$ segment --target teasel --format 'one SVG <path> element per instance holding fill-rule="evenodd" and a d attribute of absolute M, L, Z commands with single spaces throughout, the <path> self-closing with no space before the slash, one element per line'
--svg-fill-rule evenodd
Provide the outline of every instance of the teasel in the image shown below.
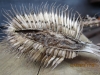
<path fill-rule="evenodd" d="M 87 53 L 88 52 L 96 55 L 100 57 L 99 51 L 100 53 L 100 47 L 95 45 L 95 44 L 81 40 L 80 36 L 81 36 L 84 34 L 82 33 L 84 24 L 82 21 L 82 19 L 79 13 L 77 11 L 74 15 L 72 12 L 74 10 L 69 10 L 67 5 L 61 6 L 62 5 L 55 6 L 55 3 L 51 4 L 50 6 L 46 3 L 47 4 L 42 4 L 39 6 L 34 8 L 34 6 L 33 5 L 29 5 L 29 8 L 25 8 L 27 7 L 23 5 L 20 7 L 20 11 L 18 11 L 16 7 L 14 9 L 12 6 L 12 11 L 7 10 L 9 11 L 4 10 L 5 14 L 4 13 L 4 17 L 6 17 L 8 21 L 5 21 L 5 27 L 7 27 L 8 28 L 4 31 L 7 35 L 6 39 L 10 44 L 11 49 L 12 47 L 12 51 L 16 52 L 22 55 L 25 55 L 30 61 L 35 62 L 39 61 L 41 63 L 46 67 L 47 67 L 50 65 L 51 65 L 53 69 L 64 60 L 68 59 L 72 59 L 79 55 L 78 54 L 78 53 L 83 52 Z M 76 19 L 76 17 L 77 13 L 78 15 Z"/>

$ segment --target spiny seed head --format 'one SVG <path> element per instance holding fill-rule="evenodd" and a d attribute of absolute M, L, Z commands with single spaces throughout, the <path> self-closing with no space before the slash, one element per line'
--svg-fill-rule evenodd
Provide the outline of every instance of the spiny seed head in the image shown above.
<path fill-rule="evenodd" d="M 7 41 L 9 41 L 11 45 L 12 48 L 14 48 L 13 51 L 20 53 L 18 54 L 23 54 L 27 56 L 32 61 L 39 61 L 45 65 L 46 67 L 51 64 L 52 64 L 53 69 L 65 59 L 71 59 L 77 56 L 79 52 L 89 52 L 97 55 L 100 56 L 98 52 L 99 52 L 100 47 L 97 46 L 91 43 L 86 43 L 85 41 L 81 40 L 80 36 L 83 35 L 82 32 L 84 24 L 83 25 L 82 20 L 79 13 L 76 12 L 74 15 L 72 12 L 74 10 L 68 10 L 68 6 L 64 5 L 65 6 L 55 6 L 55 4 L 51 4 L 50 6 L 46 3 L 47 4 L 42 4 L 38 7 L 33 8 L 33 5 L 28 8 L 25 7 L 27 6 L 21 6 L 19 11 L 15 8 L 12 7 L 13 12 L 9 11 L 5 11 L 4 9 L 5 14 L 4 16 L 6 17 L 8 21 L 5 21 L 7 26 L 6 32 L 7 36 Z M 76 14 L 78 14 L 78 16 L 76 19 Z"/>

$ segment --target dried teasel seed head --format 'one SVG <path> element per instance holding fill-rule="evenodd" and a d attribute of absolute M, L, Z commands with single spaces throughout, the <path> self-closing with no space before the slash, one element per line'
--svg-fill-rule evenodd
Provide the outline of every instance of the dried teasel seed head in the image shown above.
<path fill-rule="evenodd" d="M 100 53 L 100 47 L 95 45 L 92 43 L 88 43 L 82 40 L 81 41 L 82 32 L 84 24 L 83 25 L 82 20 L 79 13 L 76 12 L 74 15 L 72 12 L 72 10 L 68 10 L 68 6 L 55 6 L 55 4 L 54 3 L 49 6 L 46 2 L 46 4 L 41 4 L 38 8 L 37 6 L 35 9 L 33 5 L 28 8 L 27 7 L 22 5 L 20 8 L 20 11 L 13 7 L 12 6 L 12 11 L 5 11 L 4 9 L 5 14 L 4 17 L 6 17 L 8 21 L 4 21 L 6 22 L 5 26 L 8 28 L 5 31 L 7 35 L 7 40 L 10 44 L 13 49 L 13 51 L 17 52 L 20 54 L 27 56 L 32 61 L 38 61 L 42 63 L 43 63 L 43 65 L 47 67 L 48 65 L 52 64 L 53 69 L 65 59 L 72 59 L 77 56 L 79 52 L 88 52 L 100 56 L 99 51 Z M 76 17 L 76 14 L 78 14 L 78 17 Z"/>

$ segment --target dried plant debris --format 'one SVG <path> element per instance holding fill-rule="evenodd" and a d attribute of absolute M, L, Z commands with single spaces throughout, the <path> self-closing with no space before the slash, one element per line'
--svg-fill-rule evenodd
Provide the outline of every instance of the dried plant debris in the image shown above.
<path fill-rule="evenodd" d="M 25 8 L 27 7 L 23 5 L 20 7 L 20 11 L 13 7 L 12 6 L 12 11 L 10 11 L 4 10 L 5 14 L 4 15 L 8 21 L 4 21 L 6 22 L 5 25 L 8 28 L 4 31 L 7 35 L 7 37 L 6 38 L 9 43 L 11 48 L 13 49 L 11 50 L 18 53 L 21 55 L 25 55 L 31 61 L 38 61 L 42 63 L 45 67 L 49 67 L 47 66 L 50 65 L 54 68 L 53 69 L 65 59 L 72 59 L 79 55 L 77 54 L 80 52 L 87 52 L 100 56 L 99 51 L 100 53 L 100 47 L 95 45 L 92 43 L 90 43 L 80 40 L 80 36 L 83 35 L 82 32 L 84 24 L 82 22 L 82 18 L 81 18 L 79 13 L 76 12 L 75 14 L 68 10 L 68 6 L 55 6 L 55 4 L 54 3 L 49 6 L 46 2 L 46 4 L 42 4 L 39 6 L 34 8 L 33 4 L 28 7 L 30 8 Z M 78 16 L 76 19 L 76 14 L 78 14 Z"/>
<path fill-rule="evenodd" d="M 85 15 L 87 16 L 83 19 L 83 23 L 85 27 L 89 26 L 92 27 L 96 26 L 100 26 L 100 20 L 98 16 L 98 18 L 94 17 L 90 17 L 89 15 Z"/>

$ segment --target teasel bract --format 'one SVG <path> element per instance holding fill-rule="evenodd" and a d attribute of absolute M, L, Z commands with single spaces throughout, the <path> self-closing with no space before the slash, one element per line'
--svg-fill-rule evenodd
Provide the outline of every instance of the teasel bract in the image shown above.
<path fill-rule="evenodd" d="M 64 60 L 68 59 L 72 59 L 79 55 L 78 54 L 78 53 L 83 52 L 87 52 L 100 56 L 99 51 L 100 53 L 100 47 L 95 45 L 92 43 L 81 40 L 80 36 L 84 34 L 82 33 L 84 25 L 84 24 L 82 21 L 82 19 L 79 13 L 77 11 L 74 15 L 72 12 L 74 11 L 72 9 L 70 10 L 67 5 L 61 6 L 62 5 L 55 6 L 55 2 L 50 5 L 46 4 L 41 4 L 40 6 L 33 8 L 34 7 L 33 5 L 29 5 L 29 8 L 25 8 L 27 7 L 23 5 L 20 7 L 20 12 L 16 7 L 12 7 L 12 11 L 7 10 L 9 11 L 4 10 L 5 14 L 4 13 L 4 17 L 6 17 L 8 21 L 5 21 L 5 27 L 7 27 L 8 28 L 4 31 L 7 35 L 6 39 L 10 44 L 11 49 L 12 47 L 12 51 L 19 53 L 21 55 L 25 55 L 29 60 L 33 62 L 36 61 L 36 62 L 38 61 L 44 65 L 46 67 L 50 65 L 54 68 L 53 69 Z M 78 15 L 77 17 L 75 16 Z"/>

